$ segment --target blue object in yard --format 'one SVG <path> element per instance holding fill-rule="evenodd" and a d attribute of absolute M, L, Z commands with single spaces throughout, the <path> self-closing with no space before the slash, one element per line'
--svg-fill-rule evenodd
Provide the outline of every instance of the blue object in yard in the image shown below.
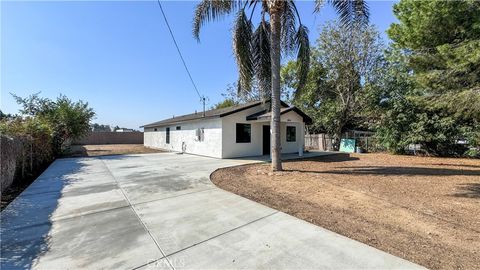
<path fill-rule="evenodd" d="M 355 139 L 341 139 L 340 145 L 340 149 L 338 149 L 342 152 L 353 153 L 355 152 Z"/>

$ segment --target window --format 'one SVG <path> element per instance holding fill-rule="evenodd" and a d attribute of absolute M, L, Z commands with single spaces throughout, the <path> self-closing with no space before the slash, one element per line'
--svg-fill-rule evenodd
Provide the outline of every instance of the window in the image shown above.
<path fill-rule="evenodd" d="M 181 126 L 176 126 L 176 130 L 181 130 Z"/>
<path fill-rule="evenodd" d="M 170 144 L 170 129 L 168 126 L 166 129 L 166 144 Z"/>
<path fill-rule="evenodd" d="M 251 141 L 251 125 L 249 124 L 245 124 L 237 123 L 236 126 L 236 143 L 250 143 Z"/>
<path fill-rule="evenodd" d="M 292 126 L 287 126 L 286 129 L 286 141 L 289 142 L 295 142 L 296 140 L 296 127 Z"/>
<path fill-rule="evenodd" d="M 154 128 L 154 131 L 157 131 L 157 128 Z"/>

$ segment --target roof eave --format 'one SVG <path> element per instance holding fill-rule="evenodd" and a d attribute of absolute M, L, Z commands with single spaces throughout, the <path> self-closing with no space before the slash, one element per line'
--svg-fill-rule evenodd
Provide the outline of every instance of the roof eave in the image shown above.
<path fill-rule="evenodd" d="M 218 118 L 221 116 L 217 115 L 213 115 L 215 116 L 208 116 L 192 119 L 182 120 L 170 122 L 164 123 L 160 123 L 156 124 L 154 123 L 142 126 L 145 128 L 158 127 L 162 127 L 176 124 L 189 122 L 200 121 L 198 120 L 209 119 Z"/>

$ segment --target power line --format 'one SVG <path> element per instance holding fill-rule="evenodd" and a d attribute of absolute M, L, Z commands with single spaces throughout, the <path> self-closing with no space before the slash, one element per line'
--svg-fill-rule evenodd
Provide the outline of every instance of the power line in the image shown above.
<path fill-rule="evenodd" d="M 188 68 L 175 38 L 172 31 L 165 14 L 161 4 L 160 0 L 157 0 L 158 5 L 160 9 L 166 24 L 171 36 L 177 50 L 182 62 L 185 69 L 196 92 L 203 103 L 205 103 L 205 97 L 201 95 L 194 81 Z"/>

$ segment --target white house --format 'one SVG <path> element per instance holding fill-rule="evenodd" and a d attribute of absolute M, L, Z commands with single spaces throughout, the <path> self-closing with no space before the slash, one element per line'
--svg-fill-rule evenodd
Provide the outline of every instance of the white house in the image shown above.
<path fill-rule="evenodd" d="M 258 101 L 226 108 L 212 110 L 174 117 L 150 124 L 144 125 L 144 145 L 148 147 L 188 153 L 219 158 L 227 158 L 266 155 L 270 155 L 270 125 L 271 117 L 269 101 L 265 102 Z M 310 124 L 312 120 L 307 115 L 297 108 L 282 102 L 281 115 L 281 143 L 282 153 L 294 153 L 303 150 L 304 146 L 305 124 Z"/>

